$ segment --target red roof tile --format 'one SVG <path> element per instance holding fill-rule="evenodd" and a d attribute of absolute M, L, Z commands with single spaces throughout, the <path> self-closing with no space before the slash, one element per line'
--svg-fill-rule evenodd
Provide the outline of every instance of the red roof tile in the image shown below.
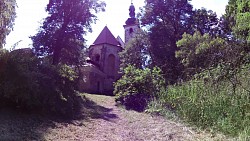
<path fill-rule="evenodd" d="M 95 45 L 100 44 L 109 44 L 117 46 L 119 45 L 119 43 L 111 32 L 106 25 L 104 28 L 97 38 L 94 42 L 93 44 Z"/>

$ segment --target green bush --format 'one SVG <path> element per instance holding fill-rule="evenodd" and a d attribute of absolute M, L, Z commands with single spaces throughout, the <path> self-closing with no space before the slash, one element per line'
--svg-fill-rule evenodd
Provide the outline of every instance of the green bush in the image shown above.
<path fill-rule="evenodd" d="M 61 115 L 71 117 L 77 113 L 80 109 L 81 101 L 80 97 L 75 90 L 77 74 L 72 68 L 66 65 L 61 64 L 56 66 L 50 65 L 50 63 L 47 63 L 46 59 L 40 59 L 33 55 L 32 50 L 26 50 L 23 49 L 10 52 L 4 51 L 0 51 L 0 66 L 0 100 L 5 102 L 1 105 L 6 106 L 19 107 L 26 110 L 39 110 Z"/>
<path fill-rule="evenodd" d="M 241 133 L 245 133 L 245 136 L 250 136 L 250 94 L 249 96 L 250 88 L 249 90 L 250 78 L 249 67 L 247 67 L 244 69 L 235 76 L 237 79 L 238 83 L 234 83 L 229 79 L 224 79 L 220 81 L 213 81 L 217 79 L 212 79 L 206 78 L 205 81 L 201 78 L 192 80 L 184 83 L 180 85 L 169 86 L 167 92 L 167 96 L 159 98 L 166 103 L 170 104 L 173 109 L 175 109 L 177 114 L 182 118 L 200 127 L 213 130 L 218 131 L 234 136 L 240 136 Z"/>
<path fill-rule="evenodd" d="M 76 73 L 73 69 L 66 65 L 50 66 L 52 65 L 41 65 L 39 68 L 41 73 L 40 74 L 38 78 L 38 83 L 39 85 L 38 90 L 38 94 L 40 97 L 42 103 L 41 104 L 46 106 L 42 107 L 45 109 L 51 111 L 51 112 L 60 114 L 65 116 L 69 116 L 71 117 L 76 114 L 80 112 L 82 99 L 76 90 L 76 85 L 77 87 L 76 81 L 75 81 L 77 77 Z"/>
<path fill-rule="evenodd" d="M 139 111 L 143 111 L 146 107 L 149 101 L 153 99 L 153 98 L 157 98 L 159 94 L 165 90 L 165 84 L 164 79 L 161 74 L 161 72 L 159 68 L 154 68 L 151 70 L 147 68 L 145 69 L 137 69 L 133 66 L 130 65 L 124 69 L 124 74 L 121 79 L 118 80 L 115 84 L 115 88 L 114 92 L 116 95 L 116 100 L 121 102 L 121 104 L 125 105 L 125 107 L 129 109 L 133 109 Z"/>

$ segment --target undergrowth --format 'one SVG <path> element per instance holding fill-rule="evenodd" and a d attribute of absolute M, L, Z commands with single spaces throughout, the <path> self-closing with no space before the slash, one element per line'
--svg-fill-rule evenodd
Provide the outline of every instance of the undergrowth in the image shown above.
<path fill-rule="evenodd" d="M 162 114 L 167 109 L 175 113 L 182 119 L 200 128 L 204 129 L 208 129 L 211 131 L 219 131 L 229 136 L 236 137 L 240 140 L 250 140 L 250 88 L 248 87 L 250 83 L 250 78 L 249 67 L 246 67 L 236 75 L 235 75 L 234 79 L 224 79 L 220 81 L 216 81 L 213 79 L 208 79 L 194 78 L 193 80 L 176 85 L 168 86 L 167 93 L 160 96 L 161 97 L 157 100 L 159 107 L 153 107 L 158 104 L 149 105 L 149 110 L 158 112 Z M 165 112 L 165 116 L 166 115 L 171 117 L 171 114 Z"/>
<path fill-rule="evenodd" d="M 54 65 L 50 65 L 46 59 L 40 59 L 35 56 L 34 55 L 31 50 L 20 49 L 15 51 L 9 52 L 5 50 L 0 50 L 0 101 L 1 99 L 0 107 L 9 107 L 21 109 L 25 111 L 41 111 L 41 112 L 53 114 L 68 118 L 72 118 L 78 115 L 81 110 L 82 98 L 76 90 L 76 84 L 77 74 L 75 70 L 71 67 L 64 64 Z"/>
<path fill-rule="evenodd" d="M 124 74 L 114 85 L 115 87 L 114 94 L 116 94 L 116 101 L 121 103 L 123 105 L 128 109 L 130 109 L 138 111 L 144 111 L 148 103 L 159 94 L 162 92 L 165 92 L 165 84 L 164 79 L 161 74 L 161 70 L 158 68 L 148 69 L 138 69 L 133 66 L 129 65 L 124 70 Z"/>

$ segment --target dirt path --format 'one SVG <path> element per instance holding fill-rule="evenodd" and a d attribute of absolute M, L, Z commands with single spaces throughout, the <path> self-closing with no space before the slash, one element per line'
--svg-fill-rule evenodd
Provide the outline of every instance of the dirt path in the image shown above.
<path fill-rule="evenodd" d="M 86 95 L 88 101 L 86 101 L 83 118 L 68 122 L 62 121 L 58 121 L 34 115 L 20 113 L 0 110 L 0 140 L 21 140 L 61 141 L 161 141 L 174 140 L 178 141 L 197 140 L 225 140 L 225 138 L 211 138 L 211 135 L 203 133 L 196 133 L 189 128 L 183 125 L 163 118 L 159 116 L 151 116 L 150 114 L 140 113 L 133 111 L 128 111 L 120 107 L 117 107 L 115 102 L 114 97 L 95 95 Z"/>
<path fill-rule="evenodd" d="M 152 117 L 151 115 L 143 113 L 139 113 L 134 111 L 128 111 L 122 108 L 117 107 L 113 97 L 92 96 L 88 98 L 90 98 L 100 105 L 109 109 L 110 109 L 110 112 L 103 116 L 106 116 L 108 120 L 102 119 L 92 120 L 92 126 L 95 132 L 94 132 L 89 135 L 91 137 L 87 140 L 101 140 L 106 141 L 111 140 L 122 141 L 139 141 L 150 140 L 154 141 L 161 140 L 185 140 L 189 139 L 192 135 L 188 129 L 181 125 L 177 125 L 176 123 L 164 120 L 163 118 L 157 117 Z"/>
<path fill-rule="evenodd" d="M 86 97 L 93 101 L 97 105 L 90 107 L 96 110 L 92 111 L 89 109 L 84 109 L 89 111 L 89 118 L 88 122 L 78 123 L 70 128 L 59 128 L 52 130 L 53 136 L 47 136 L 47 139 L 52 140 L 63 140 L 61 139 L 70 140 L 98 141 L 153 141 L 182 140 L 184 141 L 189 140 L 199 140 L 200 136 L 192 131 L 188 128 L 180 124 L 167 120 L 162 117 L 158 117 L 143 113 L 139 113 L 134 111 L 128 111 L 120 107 L 117 107 L 113 97 L 102 96 L 98 95 L 86 95 Z M 62 130 L 59 133 L 58 130 Z"/>

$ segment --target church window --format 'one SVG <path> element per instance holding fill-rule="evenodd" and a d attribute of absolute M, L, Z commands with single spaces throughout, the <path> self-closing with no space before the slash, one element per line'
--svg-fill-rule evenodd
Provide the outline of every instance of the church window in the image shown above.
<path fill-rule="evenodd" d="M 133 28 L 130 28 L 129 31 L 130 34 L 133 33 Z"/>

